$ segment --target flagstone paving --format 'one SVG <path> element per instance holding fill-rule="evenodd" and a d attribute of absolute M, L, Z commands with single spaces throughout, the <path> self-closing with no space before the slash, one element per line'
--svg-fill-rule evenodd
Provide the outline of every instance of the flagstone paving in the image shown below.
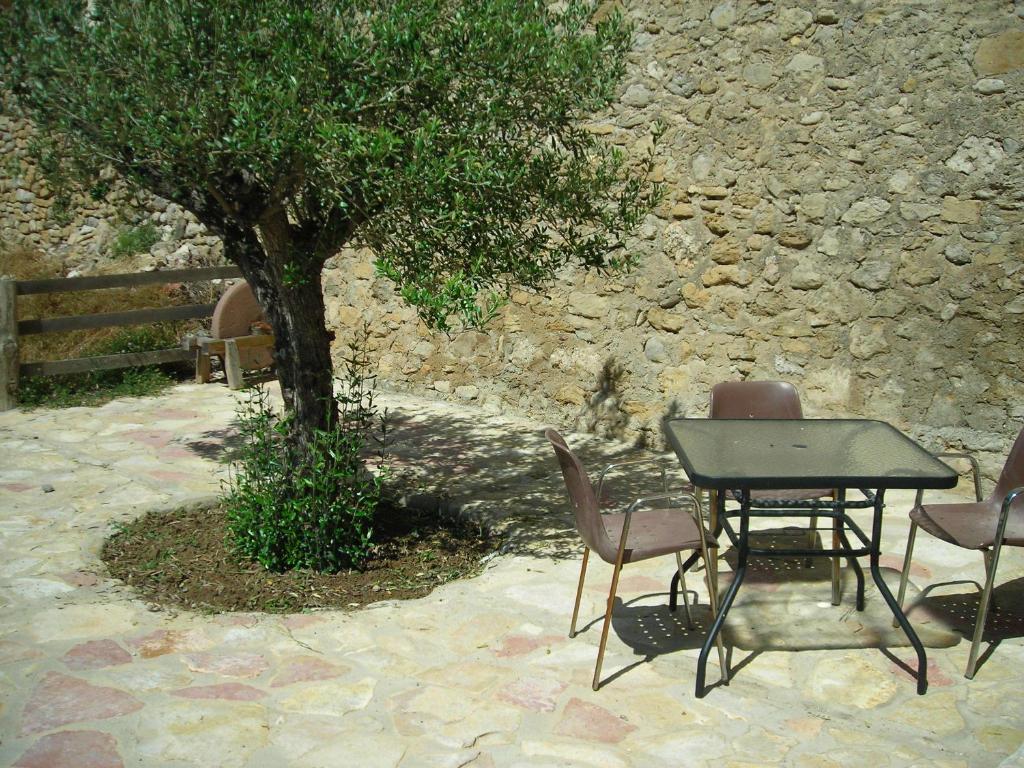
<path fill-rule="evenodd" d="M 940 583 L 911 615 L 929 649 L 930 692 L 921 698 L 903 664 L 914 657 L 869 583 L 867 611 L 853 611 L 850 582 L 839 607 L 829 605 L 828 567 L 761 566 L 752 569 L 726 629 L 734 680 L 698 700 L 693 696 L 694 666 L 708 618 L 706 593 L 696 573 L 688 585 L 700 595 L 693 630 L 665 607 L 670 561 L 637 564 L 624 570 L 600 692 L 589 689 L 610 568 L 594 564 L 580 613 L 585 631 L 573 640 L 566 637 L 581 552 L 570 526 L 561 478 L 537 423 L 396 395 L 380 397 L 392 413 L 396 470 L 419 473 L 420 493 L 409 495 L 410 504 L 438 503 L 503 531 L 508 542 L 479 577 L 446 585 L 423 599 L 299 615 L 219 614 L 156 610 L 107 575 L 98 553 L 112 527 L 152 509 L 171 509 L 215 499 L 233 443 L 233 398 L 221 385 L 181 385 L 162 398 L 117 401 L 99 408 L 0 413 L 0 764 L 28 767 L 112 768 L 116 766 L 602 766 L 933 766 L 937 768 L 1023 765 L 1024 705 L 1019 694 L 1024 652 L 1024 558 L 1011 549 L 1003 557 L 992 637 L 1000 641 L 971 682 L 962 676 L 982 559 L 920 536 L 912 581 L 919 587 Z M 896 579 L 905 541 L 910 495 L 892 494 L 886 516 L 883 566 Z M 635 451 L 625 445 L 573 434 L 569 441 L 594 467 Z M 966 499 L 966 482 L 959 490 L 931 498 Z M 721 563 L 723 584 L 729 579 L 729 550 Z"/>

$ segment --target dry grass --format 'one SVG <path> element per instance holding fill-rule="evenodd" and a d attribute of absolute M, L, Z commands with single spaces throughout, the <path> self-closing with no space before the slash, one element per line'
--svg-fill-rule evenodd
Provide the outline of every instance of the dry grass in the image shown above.
<path fill-rule="evenodd" d="M 212 287 L 201 288 L 197 297 L 196 287 L 171 284 L 24 296 L 18 299 L 18 319 L 30 319 L 93 314 L 147 308 L 174 306 L 202 301 L 214 301 Z M 20 358 L 22 362 L 69 359 L 84 356 L 112 341 L 122 331 L 117 328 L 102 328 L 60 333 L 37 334 L 19 338 Z M 0 242 L 0 275 L 8 275 L 20 280 L 62 277 L 61 265 L 41 252 L 28 247 Z M 112 260 L 95 274 L 105 274 L 136 271 L 127 261 Z M 201 325 L 196 321 L 168 324 L 168 334 L 179 337 Z"/>

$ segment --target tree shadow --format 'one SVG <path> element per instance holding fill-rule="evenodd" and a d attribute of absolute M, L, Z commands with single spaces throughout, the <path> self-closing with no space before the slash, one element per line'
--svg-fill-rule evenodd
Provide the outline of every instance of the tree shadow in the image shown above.
<path fill-rule="evenodd" d="M 623 440 L 632 418 L 621 407 L 620 397 L 626 376 L 626 368 L 615 361 L 614 357 L 609 357 L 605 361 L 598 375 L 597 390 L 584 404 L 573 423 L 574 430 L 597 434 L 609 438 Z"/>
<path fill-rule="evenodd" d="M 219 429 L 202 432 L 194 439 L 184 441 L 180 444 L 202 458 L 224 464 L 229 464 L 238 459 L 245 442 L 239 428 L 239 420 L 236 415 L 229 425 Z"/>
<path fill-rule="evenodd" d="M 444 403 L 401 396 L 379 395 L 380 406 L 388 408 L 386 493 L 401 505 L 421 511 L 437 511 L 480 526 L 504 539 L 503 552 L 561 559 L 579 557 L 582 549 L 560 468 L 540 425 Z M 622 509 L 635 498 L 662 491 L 658 466 L 612 473 L 605 486 L 601 505 L 611 509 Z M 568 434 L 569 443 L 596 480 L 598 472 L 610 463 L 654 454 L 643 453 L 629 445 L 594 435 Z M 214 460 L 229 460 L 240 444 L 233 427 L 204 433 L 186 445 L 192 450 Z M 670 487 L 679 487 L 685 481 L 677 461 L 666 459 Z M 371 466 L 376 466 L 376 457 L 366 456 Z"/>

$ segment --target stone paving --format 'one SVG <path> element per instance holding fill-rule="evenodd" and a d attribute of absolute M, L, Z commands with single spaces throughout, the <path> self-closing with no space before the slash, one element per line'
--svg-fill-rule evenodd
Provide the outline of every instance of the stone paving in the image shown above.
<path fill-rule="evenodd" d="M 911 615 L 929 649 L 930 692 L 920 698 L 902 664 L 913 656 L 899 632 L 891 630 L 877 592 L 869 584 L 867 611 L 854 612 L 849 584 L 840 607 L 832 607 L 827 568 L 761 567 L 749 575 L 725 632 L 734 679 L 698 701 L 693 694 L 695 658 L 708 618 L 706 594 L 696 574 L 689 583 L 699 596 L 693 631 L 665 607 L 670 560 L 634 565 L 625 569 L 600 692 L 589 689 L 610 568 L 594 564 L 581 613 L 585 631 L 573 640 L 566 637 L 581 552 L 571 530 L 560 475 L 536 423 L 391 394 L 380 398 L 394 416 L 395 466 L 420 472 L 421 504 L 443 490 L 448 509 L 476 517 L 506 533 L 507 545 L 478 578 L 450 584 L 417 601 L 379 603 L 361 610 L 288 615 L 208 614 L 155 610 L 107 575 L 98 553 L 113 525 L 154 509 L 209 502 L 217 495 L 233 433 L 233 397 L 220 385 L 181 385 L 162 398 L 116 401 L 100 408 L 0 413 L 0 763 L 28 768 L 143 766 L 664 766 L 933 766 L 937 768 L 1023 765 L 1024 710 L 1019 693 L 1024 650 L 1024 563 L 1016 549 L 1003 556 L 992 639 L 999 641 L 972 682 L 962 677 L 969 644 L 960 636 L 971 624 L 982 559 L 921 536 L 912 579 L 919 587 L 934 584 Z M 893 494 L 887 510 L 883 564 L 895 579 L 905 541 L 909 494 Z M 591 466 L 635 452 L 629 446 L 572 434 L 569 441 Z M 724 550 L 721 576 L 728 581 L 730 553 Z M 966 498 L 966 482 L 948 498 Z"/>

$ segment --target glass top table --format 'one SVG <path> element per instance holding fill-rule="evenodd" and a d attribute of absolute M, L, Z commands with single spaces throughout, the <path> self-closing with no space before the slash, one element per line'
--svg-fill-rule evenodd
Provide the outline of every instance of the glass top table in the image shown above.
<path fill-rule="evenodd" d="M 673 419 L 665 422 L 666 435 L 694 486 L 716 491 L 720 525 L 726 530 L 737 550 L 738 560 L 733 580 L 722 602 L 698 658 L 696 695 L 701 698 L 706 692 L 704 683 L 707 658 L 744 577 L 749 556 L 847 557 L 858 571 L 858 609 L 863 610 L 863 577 L 854 558 L 868 556 L 873 580 L 916 651 L 918 659 L 917 692 L 923 694 L 927 688 L 925 649 L 883 580 L 879 568 L 882 517 L 885 489 L 942 489 L 956 486 L 957 473 L 891 425 L 881 421 L 864 419 L 703 419 Z M 753 549 L 749 543 L 750 517 L 831 516 L 843 546 L 830 549 Z M 751 491 L 836 488 L 835 500 L 770 505 L 777 510 L 751 504 Z M 847 514 L 848 507 L 874 507 L 872 531 L 866 535 Z M 724 491 L 738 495 L 741 507 L 726 514 L 724 506 Z M 846 489 L 865 489 L 866 502 L 846 502 Z M 739 517 L 740 529 L 738 535 L 729 523 L 728 517 Z M 852 546 L 844 531 L 853 531 L 861 546 Z"/>

